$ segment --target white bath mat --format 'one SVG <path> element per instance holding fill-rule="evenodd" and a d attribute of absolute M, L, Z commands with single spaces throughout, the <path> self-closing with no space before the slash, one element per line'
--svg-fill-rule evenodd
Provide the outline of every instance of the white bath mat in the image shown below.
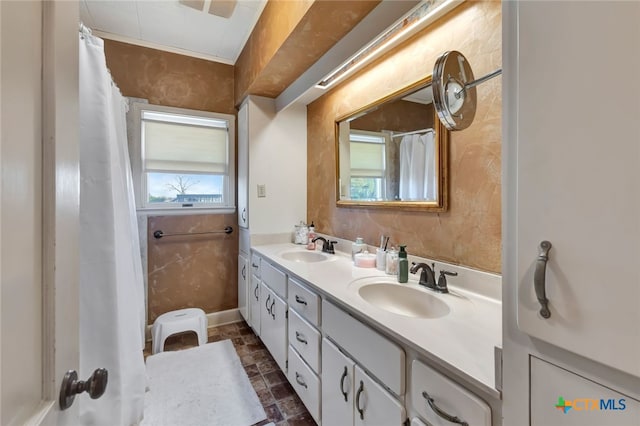
<path fill-rule="evenodd" d="M 149 380 L 149 390 L 145 396 L 145 407 L 142 425 L 156 426 L 165 425 L 198 426 L 203 425 L 248 426 L 266 419 L 266 414 L 230 340 L 225 340 L 185 350 L 159 353 L 148 357 L 146 363 Z"/>

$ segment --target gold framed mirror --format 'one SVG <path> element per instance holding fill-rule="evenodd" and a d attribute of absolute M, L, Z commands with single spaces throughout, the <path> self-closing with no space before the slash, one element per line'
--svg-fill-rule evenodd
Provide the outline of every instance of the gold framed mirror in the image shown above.
<path fill-rule="evenodd" d="M 448 207 L 448 149 L 450 132 L 439 120 L 433 103 L 432 78 L 428 76 L 385 97 L 337 119 L 335 124 L 337 207 L 384 208 L 438 212 L 446 211 Z"/>

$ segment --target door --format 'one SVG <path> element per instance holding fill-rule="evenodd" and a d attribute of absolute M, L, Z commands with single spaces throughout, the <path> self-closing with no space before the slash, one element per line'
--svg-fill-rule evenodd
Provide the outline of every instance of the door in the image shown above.
<path fill-rule="evenodd" d="M 524 2 L 519 5 L 517 111 L 517 178 L 516 182 L 517 278 L 518 298 L 517 324 L 524 333 L 640 378 L 640 309 L 640 271 L 637 265 L 640 252 L 640 79 L 627 78 L 622 91 L 598 82 L 616 75 L 640 76 L 640 55 L 628 53 L 640 51 L 640 2 Z M 546 278 L 546 296 L 549 301 L 550 318 L 543 318 L 534 288 L 535 275 Z M 538 262 L 539 246 L 544 239 L 551 243 L 545 275 L 544 262 Z"/>
<path fill-rule="evenodd" d="M 287 304 L 273 291 L 262 282 L 261 287 L 261 337 L 265 345 L 282 371 L 286 374 L 287 370 L 286 362 L 287 360 L 287 323 L 286 319 L 287 311 Z"/>
<path fill-rule="evenodd" d="M 358 366 L 356 366 L 354 379 L 355 398 L 354 425 L 359 426 L 379 426 L 402 425 L 406 419 L 404 406 L 382 387 L 374 381 Z"/>
<path fill-rule="evenodd" d="M 257 276 L 252 274 L 251 276 L 249 296 L 249 305 L 250 311 L 249 318 L 249 322 L 255 334 L 259 336 L 261 335 L 261 307 L 260 303 L 261 295 L 261 285 L 260 280 Z"/>
<path fill-rule="evenodd" d="M 355 363 L 349 358 L 338 350 L 338 348 L 325 337 L 322 342 L 322 396 L 321 400 L 322 406 L 321 416 L 324 424 L 331 425 L 352 425 L 354 420 L 354 371 Z"/>
<path fill-rule="evenodd" d="M 78 100 L 78 3 L 74 1 L 50 2 L 0 2 L 0 66 L 1 108 L 0 160 L 2 167 L 1 201 L 0 324 L 1 369 L 0 424 L 78 424 L 77 404 L 62 412 L 58 405 L 58 394 L 64 373 L 71 369 L 78 369 L 78 216 L 79 185 L 77 104 Z"/>
<path fill-rule="evenodd" d="M 243 318 L 250 324 L 250 310 L 248 306 L 248 293 L 249 289 L 248 287 L 249 281 L 248 260 L 247 256 L 241 253 L 238 257 L 238 303 L 239 311 Z"/>
<path fill-rule="evenodd" d="M 238 181 L 238 226 L 245 228 L 249 228 L 248 203 L 248 186 L 249 178 L 248 174 L 249 158 L 248 113 L 249 103 L 248 101 L 243 104 L 238 112 Z"/>

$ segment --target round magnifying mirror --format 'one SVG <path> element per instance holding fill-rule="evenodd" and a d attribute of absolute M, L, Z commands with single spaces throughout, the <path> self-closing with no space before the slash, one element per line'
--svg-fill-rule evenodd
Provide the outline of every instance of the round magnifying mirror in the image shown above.
<path fill-rule="evenodd" d="M 470 126 L 475 116 L 477 100 L 475 87 L 464 87 L 475 80 L 469 64 L 463 54 L 457 51 L 448 51 L 438 58 L 434 67 L 432 84 L 434 97 L 434 105 L 440 119 L 448 130 L 463 130 Z"/>

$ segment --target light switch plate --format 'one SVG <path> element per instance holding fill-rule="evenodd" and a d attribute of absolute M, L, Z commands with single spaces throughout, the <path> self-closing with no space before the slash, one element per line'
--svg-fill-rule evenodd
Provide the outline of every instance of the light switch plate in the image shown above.
<path fill-rule="evenodd" d="M 266 196 L 266 185 L 264 184 L 258 184 L 257 187 L 257 193 L 259 198 L 265 198 Z"/>

